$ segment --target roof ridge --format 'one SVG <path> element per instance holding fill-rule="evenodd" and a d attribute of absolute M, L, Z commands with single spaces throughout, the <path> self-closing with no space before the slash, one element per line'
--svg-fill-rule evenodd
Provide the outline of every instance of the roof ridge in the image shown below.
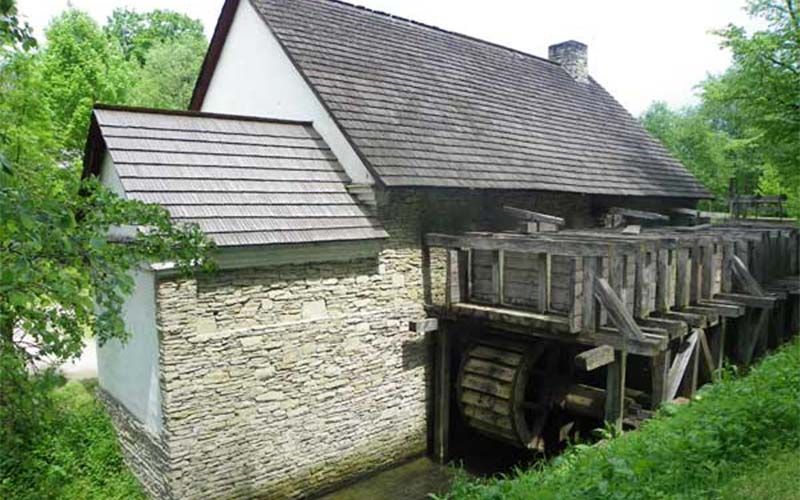
<path fill-rule="evenodd" d="M 95 103 L 92 110 L 104 110 L 166 115 L 210 118 L 228 120 L 249 121 L 267 123 L 294 125 L 312 126 L 314 124 L 309 120 L 295 120 L 265 117 L 208 112 L 188 110 L 165 109 L 148 107 L 119 105 L 103 103 Z"/>
<path fill-rule="evenodd" d="M 560 64 L 547 58 L 497 43 L 486 40 L 467 34 L 450 30 L 405 17 L 374 9 L 365 6 L 349 3 L 343 0 L 321 0 L 321 1 L 340 5 L 384 17 L 408 23 L 417 26 L 439 32 L 448 35 L 456 36 L 471 41 L 501 49 L 555 65 L 560 67 Z"/>

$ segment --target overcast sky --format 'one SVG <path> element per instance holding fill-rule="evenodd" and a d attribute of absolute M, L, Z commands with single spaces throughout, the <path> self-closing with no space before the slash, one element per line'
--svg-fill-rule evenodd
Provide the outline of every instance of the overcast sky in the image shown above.
<path fill-rule="evenodd" d="M 574 38 L 589 45 L 589 72 L 632 113 L 638 116 L 653 100 L 664 100 L 674 107 L 694 103 L 694 86 L 709 73 L 719 73 L 729 65 L 731 55 L 719 48 L 719 39 L 708 32 L 732 22 L 753 27 L 743 10 L 744 0 L 574 0 L 568 1 L 514 0 L 471 1 L 463 0 L 351 0 L 358 4 L 479 38 L 544 57 L 550 44 Z M 102 24 L 114 8 L 129 6 L 141 11 L 159 8 L 182 12 L 203 22 L 210 38 L 223 0 L 17 0 L 20 13 L 27 18 L 40 38 L 46 23 L 70 4 L 89 13 Z"/>

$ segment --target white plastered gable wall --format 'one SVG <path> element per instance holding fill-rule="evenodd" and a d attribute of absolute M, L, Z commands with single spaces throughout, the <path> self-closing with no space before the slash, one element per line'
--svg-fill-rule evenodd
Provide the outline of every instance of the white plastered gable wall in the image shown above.
<path fill-rule="evenodd" d="M 130 336 L 125 343 L 115 339 L 109 340 L 102 346 L 98 345 L 97 353 L 98 377 L 100 386 L 130 411 L 144 426 L 150 433 L 157 434 L 162 430 L 161 396 L 159 380 L 159 344 L 156 326 L 155 272 L 141 269 L 133 272 L 134 287 L 130 296 L 126 297 L 123 307 L 123 319 Z M 100 178 L 103 184 L 118 195 L 125 197 L 125 193 L 110 156 L 106 154 L 102 162 Z"/>
<path fill-rule="evenodd" d="M 373 178 L 338 126 L 285 52 L 274 35 L 249 0 L 240 0 L 202 104 L 202 111 L 220 113 L 312 122 L 315 129 L 330 147 L 354 184 L 374 184 Z"/>

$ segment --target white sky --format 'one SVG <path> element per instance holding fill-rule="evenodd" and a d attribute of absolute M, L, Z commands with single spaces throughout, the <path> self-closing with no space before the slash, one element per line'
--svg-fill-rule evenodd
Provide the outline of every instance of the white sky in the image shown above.
<path fill-rule="evenodd" d="M 719 48 L 719 39 L 708 32 L 732 22 L 753 27 L 743 10 L 745 0 L 505 0 L 479 1 L 457 0 L 349 0 L 352 2 L 545 57 L 548 45 L 574 38 L 589 45 L 589 72 L 601 83 L 634 115 L 639 115 L 653 100 L 664 100 L 674 107 L 694 103 L 694 86 L 708 74 L 722 72 L 730 62 L 730 55 Z M 39 39 L 47 22 L 69 5 L 88 12 L 102 24 L 115 7 L 132 7 L 140 11 L 162 8 L 182 12 L 203 22 L 210 38 L 223 0 L 18 0 L 19 11 L 32 24 Z"/>

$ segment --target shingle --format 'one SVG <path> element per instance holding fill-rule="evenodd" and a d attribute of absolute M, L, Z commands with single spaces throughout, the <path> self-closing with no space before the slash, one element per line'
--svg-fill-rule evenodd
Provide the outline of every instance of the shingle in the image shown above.
<path fill-rule="evenodd" d="M 347 191 L 346 186 L 350 181 L 328 147 L 310 125 L 197 114 L 185 115 L 136 110 L 98 108 L 94 112 L 94 116 L 123 187 L 129 198 L 163 205 L 175 221 L 198 224 L 219 246 L 280 244 L 385 238 L 387 235 L 375 218 L 366 212 Z"/>
<path fill-rule="evenodd" d="M 539 189 L 602 194 L 707 197 L 709 193 L 596 82 L 576 83 L 560 66 L 540 58 L 428 26 L 332 0 L 251 0 L 349 137 L 378 176 L 388 186 L 432 186 L 517 189 Z"/>

